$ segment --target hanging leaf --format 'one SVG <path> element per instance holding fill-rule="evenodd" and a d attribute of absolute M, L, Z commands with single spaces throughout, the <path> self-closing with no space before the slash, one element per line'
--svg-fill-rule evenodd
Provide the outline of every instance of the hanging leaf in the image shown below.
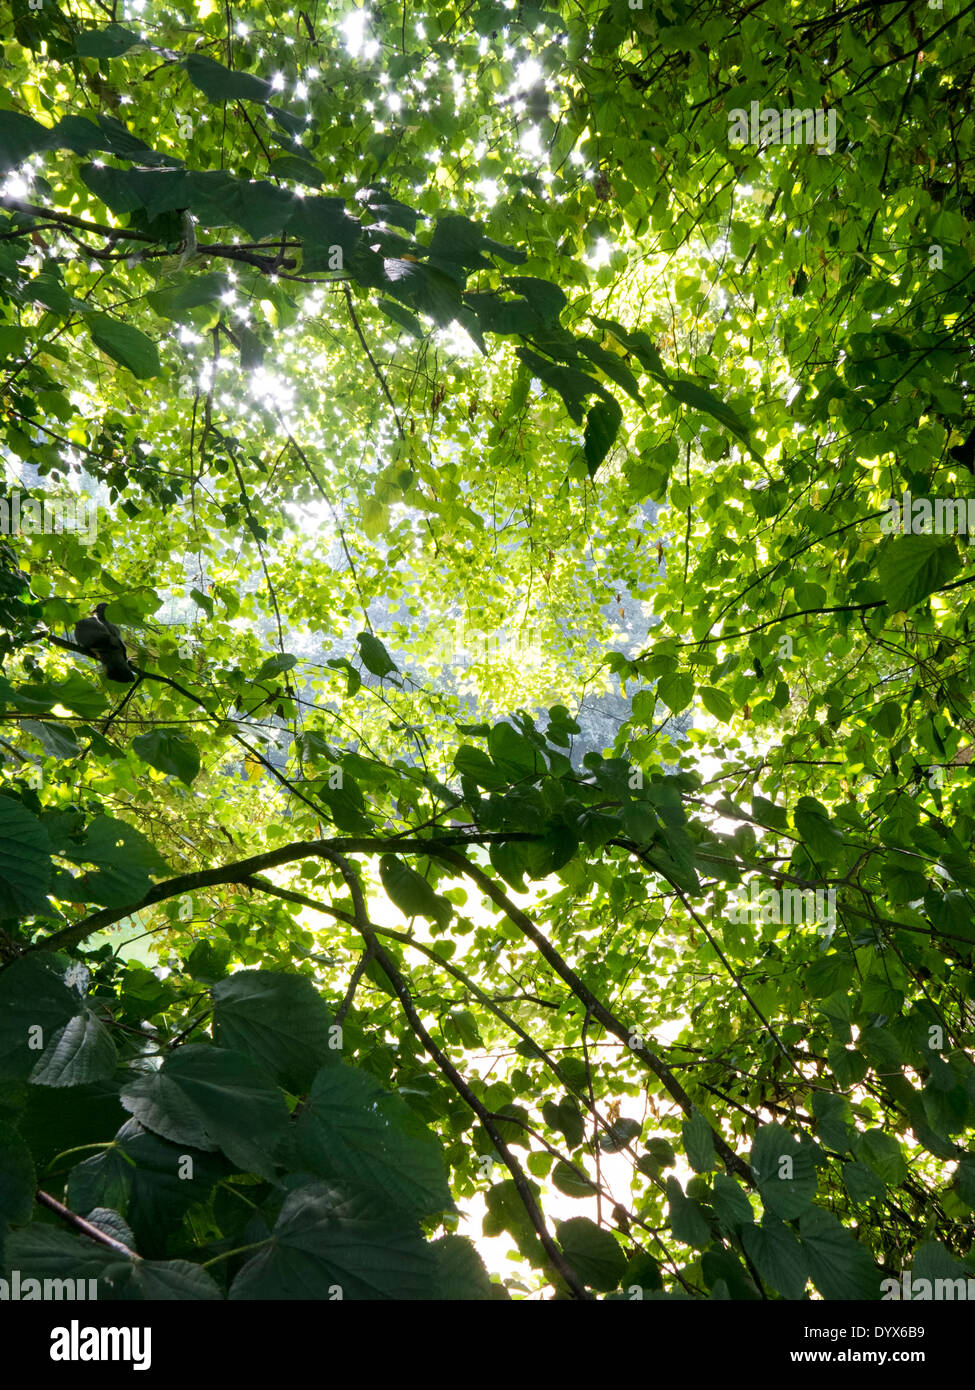
<path fill-rule="evenodd" d="M 423 877 L 394 855 L 384 855 L 380 860 L 380 870 L 383 886 L 390 898 L 406 917 L 425 916 L 436 922 L 442 928 L 446 928 L 453 913 L 453 908 L 449 902 L 434 891 Z"/>
<path fill-rule="evenodd" d="M 160 771 L 179 778 L 189 787 L 200 772 L 201 759 L 198 747 L 190 740 L 173 730 L 155 729 L 149 733 L 136 736 L 131 745 L 139 757 Z"/>
<path fill-rule="evenodd" d="M 201 53 L 190 53 L 183 61 L 183 65 L 192 83 L 212 101 L 253 100 L 263 103 L 269 100 L 273 90 L 271 83 L 248 73 L 232 70 Z"/>
<path fill-rule="evenodd" d="M 75 45 L 77 53 L 81 56 L 101 59 L 119 56 L 142 42 L 138 35 L 116 23 L 110 23 L 102 29 L 90 29 L 78 35 Z"/>
<path fill-rule="evenodd" d="M 359 646 L 362 661 L 367 670 L 376 676 L 383 677 L 398 670 L 381 641 L 369 632 L 361 632 L 356 639 Z"/>
<path fill-rule="evenodd" d="M 158 376 L 162 370 L 156 346 L 145 334 L 131 325 L 120 321 L 105 314 L 96 313 L 88 316 L 86 321 L 95 345 L 115 361 L 130 370 L 135 377 L 141 380 Z"/>
<path fill-rule="evenodd" d="M 586 416 L 584 452 L 590 477 L 593 477 L 614 443 L 622 418 L 622 412 L 616 400 L 605 401 L 601 399 L 592 406 Z"/>

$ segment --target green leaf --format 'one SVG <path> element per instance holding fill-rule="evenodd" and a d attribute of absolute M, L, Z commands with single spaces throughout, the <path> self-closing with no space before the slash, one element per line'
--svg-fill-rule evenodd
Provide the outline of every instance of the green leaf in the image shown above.
<path fill-rule="evenodd" d="M 657 686 L 657 695 L 670 710 L 675 714 L 680 712 L 688 706 L 693 698 L 695 686 L 693 677 L 685 673 L 671 673 L 661 677 Z"/>
<path fill-rule="evenodd" d="M 377 1081 L 360 1070 L 342 1066 L 321 1069 L 316 1077 L 299 1118 L 296 1139 L 300 1163 L 308 1171 L 339 1184 L 350 1184 L 369 1194 L 374 1210 L 385 1209 L 391 1214 L 418 1218 L 437 1215 L 453 1208 L 441 1146 L 400 1097 L 382 1089 Z"/>
<path fill-rule="evenodd" d="M 954 539 L 930 535 L 908 535 L 890 538 L 880 552 L 878 574 L 885 602 L 891 611 L 909 610 L 949 582 L 958 572 L 961 564 Z"/>
<path fill-rule="evenodd" d="M 32 155 L 52 147 L 52 132 L 31 117 L 9 109 L 0 110 L 0 174 L 20 166 Z"/>
<path fill-rule="evenodd" d="M 660 354 L 651 338 L 641 330 L 628 331 L 612 320 L 591 316 L 592 321 L 598 328 L 616 338 L 618 342 L 638 359 L 646 372 L 659 380 L 665 380 L 667 376 Z"/>
<path fill-rule="evenodd" d="M 255 682 L 264 681 L 294 669 L 298 662 L 298 658 L 290 653 L 274 653 L 263 662 L 253 678 Z"/>
<path fill-rule="evenodd" d="M 534 376 L 559 394 L 571 419 L 577 424 L 583 423 L 582 405 L 587 396 L 596 393 L 607 403 L 611 398 L 603 387 L 592 377 L 576 369 L 550 362 L 527 348 L 517 347 L 516 354 Z"/>
<path fill-rule="evenodd" d="M 114 361 L 129 369 L 137 379 L 148 379 L 159 375 L 162 370 L 156 346 L 145 334 L 133 326 L 102 313 L 88 314 L 86 321 L 95 345 Z"/>
<path fill-rule="evenodd" d="M 370 185 L 357 191 L 356 198 L 377 221 L 405 228 L 412 236 L 422 215 L 414 209 L 392 196 L 385 186 Z"/>
<path fill-rule="evenodd" d="M 264 1248 L 246 1262 L 230 1286 L 230 1300 L 297 1299 L 335 1300 L 418 1300 L 434 1298 L 439 1286 L 439 1264 L 417 1227 L 409 1218 L 385 1219 L 369 1195 L 344 1196 L 333 1184 L 317 1181 L 301 1183 L 286 1196 L 272 1233 Z"/>
<path fill-rule="evenodd" d="M 40 822 L 16 800 L 4 793 L 0 798 L 0 917 L 17 918 L 34 913 L 46 914 L 49 909 L 47 894 L 51 885 L 51 848 L 48 836 Z"/>
<path fill-rule="evenodd" d="M 369 632 L 361 632 L 356 638 L 360 651 L 362 661 L 367 670 L 376 676 L 383 677 L 398 670 L 382 642 Z"/>
<path fill-rule="evenodd" d="M 705 1281 L 709 1288 L 714 1290 L 719 1281 L 723 1280 L 731 1297 L 736 1300 L 752 1300 L 761 1298 L 761 1294 L 749 1272 L 739 1258 L 728 1249 L 710 1249 L 702 1255 L 701 1266 Z"/>
<path fill-rule="evenodd" d="M 602 1292 L 610 1292 L 620 1285 L 626 1266 L 626 1258 L 616 1238 L 587 1218 L 579 1216 L 556 1224 L 557 1239 L 568 1262 L 587 1286 Z"/>
<path fill-rule="evenodd" d="M 143 165 L 170 164 L 174 163 L 172 157 L 155 153 L 143 140 L 132 134 L 122 122 L 102 112 L 98 112 L 97 122 L 100 133 L 98 148 L 102 149 L 126 159 L 135 159 Z M 70 128 L 71 137 L 77 140 L 81 127 L 81 121 L 75 121 Z M 62 137 L 65 122 L 60 122 L 55 135 Z"/>
<path fill-rule="evenodd" d="M 621 387 L 641 408 L 646 409 L 635 378 L 629 368 L 620 357 L 587 339 L 576 339 L 573 345 L 617 385 Z"/>
<path fill-rule="evenodd" d="M 712 1203 L 719 1220 L 726 1230 L 730 1232 L 752 1224 L 754 1220 L 752 1208 L 747 1196 L 737 1181 L 721 1172 L 715 1174 L 712 1185 Z"/>
<path fill-rule="evenodd" d="M 622 412 L 616 400 L 599 400 L 591 407 L 587 414 L 584 435 L 584 452 L 590 477 L 593 477 L 612 446 L 617 434 L 622 418 Z"/>
<path fill-rule="evenodd" d="M 436 1262 L 436 1293 L 432 1296 L 442 1301 L 477 1301 L 493 1299 L 502 1295 L 502 1286 L 491 1281 L 481 1256 L 469 1238 L 448 1234 L 433 1242 L 430 1248 Z"/>
<path fill-rule="evenodd" d="M 666 1181 L 666 1189 L 669 1208 L 669 1224 L 675 1239 L 684 1244 L 701 1249 L 707 1246 L 711 1238 L 710 1228 L 698 1203 L 686 1197 L 676 1177 L 669 1177 Z"/>
<path fill-rule="evenodd" d="M 960 1160 L 955 1176 L 955 1185 L 962 1200 L 970 1209 L 975 1210 L 975 1158 L 969 1156 Z"/>
<path fill-rule="evenodd" d="M 377 307 L 391 320 L 409 332 L 417 339 L 423 339 L 426 335 L 422 325 L 415 315 L 401 305 L 387 299 L 380 299 L 377 303 Z"/>
<path fill-rule="evenodd" d="M 814 999 L 824 999 L 841 989 L 850 988 L 855 972 L 855 964 L 851 956 L 844 952 L 831 952 L 814 961 L 806 973 L 806 986 L 810 997 Z"/>
<path fill-rule="evenodd" d="M 869 717 L 870 724 L 882 738 L 892 738 L 902 722 L 902 711 L 898 703 L 893 701 L 887 701 L 872 711 Z"/>
<path fill-rule="evenodd" d="M 446 214 L 438 217 L 429 247 L 428 262 L 449 274 L 462 285 L 469 271 L 491 267 L 487 255 L 498 255 L 511 262 L 523 261 L 526 257 L 524 252 L 506 246 L 487 237 L 481 226 L 460 215 Z M 565 299 L 556 287 L 546 284 L 545 289 Z M 515 276 L 514 282 L 517 287 L 521 283 Z"/>
<path fill-rule="evenodd" d="M 229 942 L 212 942 L 204 940 L 197 942 L 185 960 L 185 972 L 193 979 L 209 984 L 215 983 L 226 977 L 233 952 Z"/>
<path fill-rule="evenodd" d="M 524 298 L 504 299 L 494 292 L 477 293 L 467 292 L 464 296 L 464 305 L 473 315 L 481 331 L 502 335 L 520 334 L 528 335 L 538 330 L 541 325 L 537 311 Z"/>
<path fill-rule="evenodd" d="M 799 1242 L 789 1227 L 782 1222 L 766 1215 L 761 1225 L 748 1225 L 743 1228 L 741 1236 L 745 1251 L 763 1281 L 787 1299 L 798 1300 L 803 1297 L 809 1274 L 808 1251 Z"/>
<path fill-rule="evenodd" d="M 881 1274 L 866 1247 L 854 1238 L 831 1212 L 816 1208 L 803 1214 L 798 1222 L 803 1253 L 808 1264 L 809 1277 L 826 1300 L 876 1299 L 879 1295 Z"/>
<path fill-rule="evenodd" d="M 33 1084 L 53 1087 L 72 1086 L 110 1077 L 114 1072 L 117 1062 L 116 1049 L 108 1032 L 99 1019 L 88 1009 L 76 1013 L 50 1042 L 30 1072 L 29 1079 Z"/>
<path fill-rule="evenodd" d="M 563 1134 L 570 1148 L 574 1149 L 581 1144 L 584 1136 L 584 1120 L 578 1104 L 573 1096 L 567 1094 L 558 1102 L 545 1101 L 542 1106 L 542 1113 L 546 1123 L 552 1130 Z"/>
<path fill-rule="evenodd" d="M 288 1132 L 289 1117 L 283 1094 L 247 1056 L 204 1044 L 184 1044 L 166 1058 L 159 1070 L 138 1075 L 124 1084 L 121 1094 L 122 1105 L 146 1128 L 176 1144 L 185 1144 L 210 1152 L 221 1150 L 243 1170 L 271 1178 L 275 1170 L 274 1156 Z"/>
<path fill-rule="evenodd" d="M 527 776 L 531 777 L 540 769 L 541 761 L 538 751 L 530 741 L 510 724 L 500 723 L 492 727 L 488 736 L 488 745 L 491 759 L 501 774 L 510 781 L 519 781 Z"/>
<path fill-rule="evenodd" d="M 289 233 L 300 238 L 303 246 L 303 269 L 308 272 L 343 269 L 347 260 L 352 260 L 361 276 L 361 267 L 353 259 L 362 236 L 361 225 L 345 210 L 344 199 L 332 197 L 310 197 L 296 201 L 288 223 Z M 377 278 L 369 283 L 382 284 L 382 261 L 378 260 Z"/>
<path fill-rule="evenodd" d="M 503 276 L 504 285 L 514 290 L 528 302 L 542 324 L 550 328 L 556 326 L 562 311 L 569 302 L 562 288 L 550 281 L 531 276 L 509 276 Z M 491 242 L 490 246 L 510 260 L 525 260 L 525 252 L 501 248 L 499 243 Z"/>
<path fill-rule="evenodd" d="M 911 1264 L 912 1284 L 922 1279 L 930 1280 L 934 1288 L 934 1297 L 939 1297 L 935 1280 L 951 1281 L 951 1291 L 945 1290 L 947 1299 L 960 1299 L 962 1295 L 956 1282 L 960 1278 L 967 1281 L 961 1288 L 968 1292 L 967 1279 L 972 1277 L 970 1265 L 957 1260 L 940 1241 L 928 1239 L 922 1241 L 916 1246 Z M 917 1294 L 912 1288 L 912 1298 L 917 1299 Z"/>
<path fill-rule="evenodd" d="M 50 274 L 40 274 L 30 281 L 27 291 L 31 299 L 63 317 L 69 316 L 73 310 L 82 308 L 81 303 L 69 296 L 60 280 Z"/>
<path fill-rule="evenodd" d="M 223 1157 L 171 1143 L 144 1129 L 136 1120 L 129 1119 L 122 1125 L 110 1146 L 74 1165 L 68 1177 L 68 1202 L 73 1210 L 88 1212 L 97 1207 L 111 1208 L 123 1213 L 135 1236 L 138 1249 L 141 1255 L 157 1257 L 166 1254 L 169 1231 L 180 1223 L 188 1210 L 205 1197 L 219 1180 L 227 1175 L 229 1165 Z M 187 1154 L 192 1158 L 192 1181 L 183 1176 Z"/>
<path fill-rule="evenodd" d="M 26 1079 L 39 1086 L 60 1087 L 76 1086 L 110 1077 L 117 1063 L 116 1050 L 106 1029 L 91 1011 L 68 971 L 72 968 L 64 958 L 29 954 L 10 963 L 0 975 L 0 1076 Z M 81 968 L 81 981 L 87 978 L 87 971 Z"/>
<path fill-rule="evenodd" d="M 148 733 L 136 736 L 132 741 L 132 747 L 139 757 L 163 773 L 177 777 L 190 787 L 201 768 L 200 751 L 194 743 L 174 730 L 155 729 Z"/>
<path fill-rule="evenodd" d="M 845 1096 L 823 1091 L 818 1091 L 813 1094 L 812 1105 L 817 1121 L 816 1130 L 817 1136 L 824 1145 L 840 1153 L 844 1153 L 850 1149 L 853 1139 L 852 1116 L 849 1103 Z"/>
<path fill-rule="evenodd" d="M 321 188 L 327 180 L 326 175 L 316 166 L 307 160 L 291 155 L 283 155 L 270 160 L 268 171 L 272 177 L 285 179 L 316 188 Z"/>
<path fill-rule="evenodd" d="M 708 390 L 688 381 L 680 381 L 672 378 L 667 381 L 667 391 L 681 402 L 709 415 L 728 428 L 740 438 L 750 445 L 747 423 L 739 418 L 736 412 Z"/>
<path fill-rule="evenodd" d="M 251 371 L 259 367 L 263 364 L 265 356 L 265 348 L 259 337 L 243 324 L 236 324 L 232 331 L 240 350 L 240 358 L 241 366 L 244 371 Z"/>
<path fill-rule="evenodd" d="M 270 99 L 273 89 L 270 82 L 247 73 L 232 70 L 201 53 L 192 53 L 183 58 L 183 65 L 192 83 L 212 101 L 252 100 L 264 103 Z"/>
<path fill-rule="evenodd" d="M 49 721 L 22 720 L 20 727 L 38 739 L 47 755 L 60 759 L 78 757 L 80 749 L 71 730 Z"/>
<path fill-rule="evenodd" d="M 476 1017 L 469 1009 L 452 1009 L 443 1019 L 445 1035 L 451 1041 L 460 1040 L 467 1048 L 482 1048 L 484 1043 L 479 1030 Z"/>
<path fill-rule="evenodd" d="M 231 288 L 227 276 L 214 272 L 188 277 L 183 283 L 149 293 L 146 298 L 154 310 L 163 317 L 179 322 L 188 310 L 217 300 Z"/>
<path fill-rule="evenodd" d="M 312 200 L 298 201 L 292 192 L 265 181 L 252 181 L 234 177 L 224 171 L 213 170 L 186 174 L 185 195 L 190 209 L 205 227 L 241 226 L 253 238 L 258 239 L 281 233 L 301 209 Z"/>
<path fill-rule="evenodd" d="M 709 1123 L 701 1111 L 695 1109 L 690 1120 L 683 1120 L 682 1130 L 685 1153 L 692 1168 L 698 1173 L 708 1172 L 714 1165 L 715 1156 L 714 1145 L 714 1137 Z"/>
<path fill-rule="evenodd" d="M 601 1130 L 598 1137 L 599 1147 L 605 1152 L 613 1153 L 620 1152 L 639 1136 L 642 1126 L 639 1121 L 626 1117 L 620 1117 L 609 1126 L 608 1130 Z"/>
<path fill-rule="evenodd" d="M 154 1301 L 223 1301 L 224 1294 L 210 1273 L 199 1265 L 185 1260 L 141 1260 L 110 1266 L 105 1273 L 106 1282 L 110 1280 L 116 1296 L 121 1299 Z"/>
<path fill-rule="evenodd" d="M 840 1044 L 832 1044 L 828 1050 L 828 1060 L 838 1086 L 845 1089 L 855 1085 L 865 1076 L 868 1068 L 866 1059 L 856 1050 L 846 1048 Z"/>
<path fill-rule="evenodd" d="M 345 671 L 347 679 L 347 697 L 352 698 L 363 685 L 359 671 L 345 658 L 334 658 L 328 660 L 327 665 L 333 669 Z"/>
<path fill-rule="evenodd" d="M 45 1279 L 54 1281 L 49 1287 L 56 1297 L 68 1298 L 70 1292 L 77 1298 L 84 1298 L 88 1292 L 85 1282 L 79 1286 L 78 1281 L 97 1280 L 96 1289 L 109 1287 L 105 1281 L 110 1270 L 118 1270 L 123 1263 L 116 1252 L 63 1230 L 33 1222 L 22 1229 L 11 1231 L 6 1238 L 5 1261 L 7 1271 L 18 1269 L 22 1283 L 28 1279 L 38 1279 L 41 1288 Z"/>
<path fill-rule="evenodd" d="M 785 809 L 777 806 L 763 796 L 755 795 L 752 799 L 751 809 L 753 817 L 761 824 L 774 829 L 783 830 L 787 829 L 788 819 Z"/>
<path fill-rule="evenodd" d="M 454 911 L 449 901 L 435 892 L 423 877 L 394 855 L 384 855 L 380 860 L 380 870 L 383 886 L 392 901 L 408 919 L 417 916 L 424 916 L 438 923 L 445 930 Z"/>
<path fill-rule="evenodd" d="M 807 1210 L 816 1192 L 817 1181 L 811 1146 L 801 1145 L 779 1124 L 768 1124 L 758 1129 L 751 1150 L 751 1164 L 766 1212 L 783 1219 L 793 1218 Z"/>
<path fill-rule="evenodd" d="M 843 834 L 832 823 L 827 809 L 812 796 L 800 796 L 793 814 L 794 822 L 797 830 L 813 856 L 820 856 L 830 861 L 843 844 Z"/>
<path fill-rule="evenodd" d="M 100 58 L 110 58 L 119 56 L 142 42 L 138 35 L 115 23 L 110 23 L 102 29 L 92 29 L 84 31 L 77 36 L 75 45 L 77 53 L 83 57 Z"/>
<path fill-rule="evenodd" d="M 596 1185 L 576 1168 L 560 1160 L 552 1170 L 551 1177 L 552 1183 L 558 1191 L 571 1198 L 581 1199 L 586 1198 L 592 1198 L 598 1189 Z"/>
<path fill-rule="evenodd" d="M 217 1045 L 247 1055 L 282 1086 L 296 1095 L 307 1091 L 320 1067 L 338 1061 L 337 1053 L 331 1048 L 331 1021 L 328 1008 L 311 981 L 303 977 L 276 971 L 242 970 L 216 984 L 212 991 L 214 1002 L 214 1039 Z"/>
<path fill-rule="evenodd" d="M 446 326 L 458 317 L 461 307 L 460 295 L 456 283 L 447 275 L 433 267 L 399 258 L 389 258 L 384 261 L 384 287 L 389 293 L 419 312 L 427 314 L 440 326 Z"/>
<path fill-rule="evenodd" d="M 843 1164 L 842 1171 L 844 1183 L 853 1201 L 862 1203 L 872 1198 L 883 1200 L 886 1196 L 886 1187 L 884 1182 L 873 1169 L 866 1164 L 859 1161 L 851 1161 Z"/>
<path fill-rule="evenodd" d="M 859 1136 L 856 1146 L 856 1155 L 858 1159 L 868 1164 L 887 1185 L 896 1186 L 905 1181 L 908 1175 L 908 1166 L 900 1145 L 895 1137 L 879 1129 L 870 1129 Z"/>
<path fill-rule="evenodd" d="M 649 1293 L 662 1290 L 663 1283 L 658 1262 L 648 1255 L 642 1252 L 632 1257 L 628 1262 L 622 1281 L 622 1286 L 628 1295 L 635 1289 L 641 1289 L 645 1298 Z"/>
<path fill-rule="evenodd" d="M 723 723 L 729 722 L 735 713 L 735 706 L 724 692 L 714 687 L 704 686 L 699 689 L 698 693 L 703 704 L 711 715 Z"/>
<path fill-rule="evenodd" d="M 0 359 L 9 360 L 21 356 L 30 338 L 29 330 L 6 324 L 1 324 L 0 329 Z"/>
<path fill-rule="evenodd" d="M 660 1136 L 655 1136 L 648 1140 L 646 1146 L 647 1155 L 651 1158 L 653 1162 L 663 1168 L 673 1166 L 676 1162 L 676 1153 L 670 1141 Z"/>

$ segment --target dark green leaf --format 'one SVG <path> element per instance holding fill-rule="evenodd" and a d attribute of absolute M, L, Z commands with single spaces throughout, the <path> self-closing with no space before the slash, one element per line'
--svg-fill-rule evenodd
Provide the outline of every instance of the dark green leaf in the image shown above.
<path fill-rule="evenodd" d="M 177 1144 L 186 1144 L 210 1152 L 221 1150 L 243 1170 L 271 1178 L 275 1169 L 273 1156 L 288 1131 L 288 1113 L 283 1094 L 255 1064 L 242 1055 L 204 1044 L 185 1044 L 168 1056 L 157 1071 L 137 1076 L 125 1084 L 120 1097 L 123 1105 L 144 1127 Z"/>
<path fill-rule="evenodd" d="M 438 923 L 442 928 L 446 928 L 454 911 L 448 900 L 435 893 L 423 877 L 394 855 L 384 855 L 380 860 L 380 872 L 384 888 L 392 901 L 407 917 L 424 916 Z"/>
<path fill-rule="evenodd" d="M 307 1091 L 320 1067 L 339 1060 L 332 1046 L 331 1020 L 325 1003 L 309 979 L 276 971 L 247 970 L 238 972 L 214 986 L 214 1040 L 218 1045 L 247 1055 L 284 1088 L 296 1094 Z"/>
<path fill-rule="evenodd" d="M 268 101 L 273 90 L 270 82 L 247 73 L 231 70 L 202 53 L 190 53 L 182 62 L 192 83 L 212 101 L 251 100 L 263 103 Z"/>
<path fill-rule="evenodd" d="M 76 40 L 76 50 L 80 56 L 96 58 L 110 58 L 119 56 L 142 42 L 138 35 L 115 23 L 110 23 L 102 29 L 91 29 L 79 34 Z"/>
<path fill-rule="evenodd" d="M 199 773 L 201 765 L 200 751 L 195 744 L 174 730 L 154 729 L 149 733 L 136 736 L 132 742 L 133 749 L 143 760 L 164 773 L 177 777 L 190 787 Z"/>
<path fill-rule="evenodd" d="M 158 376 L 162 370 L 156 346 L 147 336 L 133 326 L 104 314 L 97 313 L 87 316 L 87 324 L 95 345 L 115 361 L 130 370 L 137 379 L 145 379 Z"/>
<path fill-rule="evenodd" d="M 617 1239 L 608 1231 L 602 1229 L 589 1219 L 581 1216 L 556 1224 L 557 1238 L 566 1258 L 586 1285 L 603 1293 L 618 1288 L 626 1266 L 626 1259 Z"/>
<path fill-rule="evenodd" d="M 370 633 L 364 632 L 358 635 L 356 640 L 359 645 L 362 661 L 367 670 L 376 676 L 383 677 L 398 670 L 381 641 Z"/>

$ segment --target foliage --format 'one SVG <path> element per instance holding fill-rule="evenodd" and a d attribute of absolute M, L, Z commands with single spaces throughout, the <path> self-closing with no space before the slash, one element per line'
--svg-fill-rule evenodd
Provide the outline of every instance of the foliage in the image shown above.
<path fill-rule="evenodd" d="M 344 18 L 238 2 L 61 5 L 13 0 L 0 102 L 0 441 L 7 467 L 0 587 L 4 765 L 0 800 L 0 1263 L 28 1278 L 97 1278 L 101 1298 L 806 1298 L 879 1298 L 884 1277 L 973 1277 L 970 1232 L 975 1203 L 973 655 L 966 518 L 974 495 L 972 29 L 968 8 L 777 5 L 379 6 Z M 120 692 L 65 634 L 99 600 L 124 633 L 138 680 Z M 754 106 L 836 118 L 835 141 L 733 140 L 731 122 Z M 99 492 L 99 530 L 10 525 L 13 507 L 76 506 L 78 487 Z M 616 690 L 631 703 L 614 743 L 578 756 L 587 695 Z M 647 617 L 638 643 L 615 621 L 625 592 Z M 948 498 L 954 527 L 900 525 Z M 515 1262 L 486 1271 L 494 1236 Z"/>

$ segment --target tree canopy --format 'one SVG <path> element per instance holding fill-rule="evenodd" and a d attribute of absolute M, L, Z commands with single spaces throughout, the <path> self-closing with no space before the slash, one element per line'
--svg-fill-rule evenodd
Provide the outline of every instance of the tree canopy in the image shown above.
<path fill-rule="evenodd" d="M 103 1299 L 882 1299 L 886 1280 L 975 1280 L 975 898 L 970 530 L 975 529 L 973 5 L 661 4 L 269 6 L 250 0 L 14 0 L 3 24 L 0 108 L 0 701 L 0 1260 L 6 1277 L 95 1279 Z M 84 621 L 97 603 L 128 652 L 110 680 Z"/>

